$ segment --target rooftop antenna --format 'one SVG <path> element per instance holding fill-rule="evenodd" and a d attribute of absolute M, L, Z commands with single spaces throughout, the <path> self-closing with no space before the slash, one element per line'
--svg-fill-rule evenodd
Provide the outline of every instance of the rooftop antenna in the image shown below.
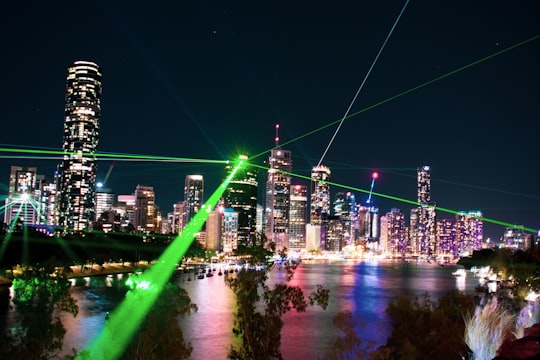
<path fill-rule="evenodd" d="M 275 145 L 276 149 L 279 148 L 279 129 L 280 125 L 278 124 L 276 124 L 275 127 Z"/>

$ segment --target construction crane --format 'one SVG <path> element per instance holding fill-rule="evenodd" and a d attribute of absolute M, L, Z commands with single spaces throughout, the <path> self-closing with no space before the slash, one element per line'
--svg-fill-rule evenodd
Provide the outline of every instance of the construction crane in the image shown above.
<path fill-rule="evenodd" d="M 378 172 L 373 172 L 372 175 L 372 180 L 369 195 L 367 200 L 366 203 L 368 206 L 370 205 L 372 200 L 371 201 L 374 185 L 375 181 L 378 177 Z"/>

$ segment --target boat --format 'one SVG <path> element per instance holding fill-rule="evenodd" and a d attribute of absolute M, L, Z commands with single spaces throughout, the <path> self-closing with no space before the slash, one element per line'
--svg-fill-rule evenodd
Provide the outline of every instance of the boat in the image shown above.
<path fill-rule="evenodd" d="M 456 271 L 452 272 L 452 275 L 456 277 L 466 277 L 466 270 L 464 269 L 457 269 Z"/>

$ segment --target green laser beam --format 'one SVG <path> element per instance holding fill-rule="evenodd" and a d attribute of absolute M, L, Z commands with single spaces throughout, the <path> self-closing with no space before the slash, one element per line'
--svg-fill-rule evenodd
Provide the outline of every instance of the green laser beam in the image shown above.
<path fill-rule="evenodd" d="M 95 157 L 101 160 L 104 159 L 114 159 L 118 158 L 123 159 L 152 160 L 164 161 L 179 162 L 215 163 L 220 164 L 225 164 L 229 162 L 226 160 L 211 160 L 207 159 L 185 158 L 177 157 L 157 156 L 133 154 L 111 153 L 91 153 L 67 152 L 56 150 L 25 149 L 17 148 L 9 148 L 1 147 L 0 152 L 11 153 L 36 154 L 53 155 L 72 156 Z"/>
<path fill-rule="evenodd" d="M 458 73 L 479 64 L 505 53 L 516 48 L 527 44 L 540 38 L 540 33 L 530 38 L 515 44 L 475 61 L 428 81 L 392 96 L 388 98 L 349 115 L 341 119 L 336 120 L 316 129 L 312 130 L 284 143 L 279 145 L 284 146 L 297 141 L 314 134 L 343 121 L 359 115 L 370 110 L 378 107 L 386 103 L 408 94 Z M 271 149 L 269 149 L 251 157 L 252 160 L 268 153 Z"/>
<path fill-rule="evenodd" d="M 206 219 L 212 210 L 217 204 L 228 185 L 240 167 L 244 166 L 244 161 L 239 161 L 225 180 L 211 196 L 205 205 L 186 226 L 180 235 L 176 237 L 154 264 L 146 271 L 133 281 L 137 285 L 126 294 L 126 298 L 115 310 L 107 321 L 104 328 L 100 334 L 78 358 L 83 359 L 87 358 L 96 359 L 117 359 L 122 355 L 166 284 L 195 237 L 196 233 L 200 231 Z"/>

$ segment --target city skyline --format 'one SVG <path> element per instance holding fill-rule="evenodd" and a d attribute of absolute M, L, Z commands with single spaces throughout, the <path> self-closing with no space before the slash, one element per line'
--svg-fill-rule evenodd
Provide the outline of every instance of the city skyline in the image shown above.
<path fill-rule="evenodd" d="M 329 143 L 338 123 L 311 134 L 316 129 L 341 119 L 404 2 L 386 2 L 374 5 L 342 3 L 331 6 L 257 5 L 247 3 L 198 5 L 161 4 L 148 8 L 141 2 L 130 2 L 130 11 L 104 2 L 86 11 L 76 32 L 65 32 L 62 24 L 81 10 L 61 1 L 52 5 L 37 3 L 23 11 L 20 4 L 5 5 L 12 15 L 3 26 L 6 47 L 16 55 L 0 60 L 8 70 L 3 91 L 5 121 L 11 131 L 3 133 L 0 144 L 61 150 L 66 66 L 76 60 L 95 61 L 103 70 L 99 152 L 109 152 L 222 160 L 232 158 L 236 153 L 261 154 L 260 163 L 267 158 L 273 146 L 275 123 L 281 124 L 282 148 L 292 152 L 295 173 L 308 177 Z M 493 57 L 346 120 L 322 163 L 331 169 L 333 182 L 368 191 L 372 170 L 380 173 L 374 192 L 416 200 L 416 167 L 429 164 L 432 170 L 432 200 L 439 206 L 457 211 L 481 210 L 485 217 L 532 228 L 540 227 L 540 197 L 537 187 L 538 169 L 534 166 L 539 154 L 533 126 L 539 115 L 540 40 L 535 39 L 505 52 L 500 52 L 540 34 L 539 5 L 531 1 L 521 2 L 519 7 L 497 1 L 491 2 L 441 4 L 409 3 L 350 113 L 355 113 L 486 57 Z M 157 205 L 166 212 L 183 197 L 184 178 L 189 174 L 202 174 L 205 178 L 205 193 L 212 193 L 223 177 L 224 165 L 116 162 L 106 185 L 118 194 L 131 194 L 138 184 L 155 187 Z M 57 162 L 7 158 L 1 160 L 2 184 L 8 182 L 10 166 L 36 166 L 39 173 L 51 178 Z M 409 205 L 374 196 L 381 215 L 396 207 L 407 214 Z M 486 223 L 485 237 L 499 238 L 505 228 Z M 103 179 L 112 162 L 98 162 L 97 180 Z M 365 193 L 356 193 L 357 200 L 364 201 Z M 302 179 L 293 178 L 292 183 L 307 183 Z M 332 201 L 337 190 L 332 188 Z"/>

